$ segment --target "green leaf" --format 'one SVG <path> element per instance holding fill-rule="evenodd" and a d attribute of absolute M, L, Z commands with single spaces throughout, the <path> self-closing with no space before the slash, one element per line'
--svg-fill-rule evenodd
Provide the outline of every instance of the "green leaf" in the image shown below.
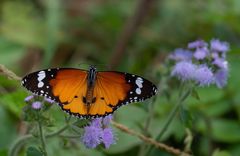
<path fill-rule="evenodd" d="M 25 104 L 24 99 L 26 96 L 26 92 L 25 92 L 21 90 L 17 90 L 17 91 L 3 95 L 4 96 L 1 96 L 0 100 L 0 104 L 4 106 L 6 108 L 11 112 L 17 116 L 19 117 L 21 113 L 23 108 L 26 103 Z"/>
<path fill-rule="evenodd" d="M 8 152 L 7 149 L 1 149 L 0 152 L 0 156 L 6 156 Z"/>
<path fill-rule="evenodd" d="M 1 21 L 2 19 L 0 30 L 3 36 L 13 41 L 13 42 L 25 45 L 32 46 L 38 46 L 43 47 L 46 43 L 46 34 L 44 22 L 43 18 L 40 17 L 37 12 L 33 5 L 30 3 L 24 3 L 16 1 L 5 1 L 7 2 L 3 3 L 1 15 Z M 17 25 L 17 30 L 16 28 Z"/>
<path fill-rule="evenodd" d="M 231 154 L 226 151 L 215 150 L 212 156 L 231 156 Z"/>
<path fill-rule="evenodd" d="M 240 141 L 240 134 L 239 136 L 240 129 L 240 125 L 238 121 L 229 120 L 223 119 L 216 119 L 214 120 L 210 120 L 209 123 L 211 126 L 211 131 L 206 127 L 206 123 L 203 122 L 199 123 L 198 124 L 198 128 L 204 133 L 208 133 L 212 134 L 212 136 L 214 140 L 223 142 L 228 143 L 236 143 Z"/>
<path fill-rule="evenodd" d="M 42 154 L 37 148 L 31 146 L 31 148 L 30 146 L 27 150 L 27 156 L 43 156 L 43 152 Z"/>
<path fill-rule="evenodd" d="M 0 37 L 0 49 L 1 55 L 0 60 L 1 64 L 3 64 L 7 66 L 15 66 L 15 64 L 13 64 L 21 58 L 21 57 L 25 52 L 24 48 L 22 47 L 24 46 L 18 45 L 8 40 L 3 38 L 4 37 Z M 12 61 L 9 61 L 10 60 Z"/>
<path fill-rule="evenodd" d="M 197 89 L 193 89 L 191 93 L 191 96 L 198 100 L 200 100 L 200 97 L 197 91 L 195 90 Z"/>
<path fill-rule="evenodd" d="M 17 122 L 13 120 L 12 116 L 11 115 L 7 113 L 6 109 L 4 109 L 0 104 L 0 122 L 2 126 L 1 125 L 0 132 L 0 149 L 8 148 L 12 141 L 14 140 L 17 135 Z"/>
<path fill-rule="evenodd" d="M 180 117 L 185 126 L 191 128 L 192 126 L 193 120 L 192 113 L 183 107 L 181 107 L 180 112 Z"/>

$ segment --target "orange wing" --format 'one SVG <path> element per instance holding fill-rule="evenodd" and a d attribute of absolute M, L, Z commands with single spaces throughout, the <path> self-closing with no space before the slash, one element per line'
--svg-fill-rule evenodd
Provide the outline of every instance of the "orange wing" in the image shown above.
<path fill-rule="evenodd" d="M 65 70 L 60 70 L 56 75 L 54 79 L 50 80 L 50 85 L 52 88 L 52 92 L 55 97 L 57 97 L 56 100 L 64 111 L 77 116 L 84 116 L 88 115 L 86 106 L 83 102 L 83 97 L 86 96 L 87 84 L 87 71 L 75 69 L 69 69 Z"/>
<path fill-rule="evenodd" d="M 96 103 L 92 104 L 88 113 L 89 116 L 97 116 L 95 117 L 104 116 L 110 114 L 114 112 L 118 104 L 119 104 L 127 98 L 127 95 L 131 88 L 131 85 L 127 83 L 125 78 L 125 74 L 118 72 L 98 72 L 94 91 L 94 97 L 96 97 Z"/>

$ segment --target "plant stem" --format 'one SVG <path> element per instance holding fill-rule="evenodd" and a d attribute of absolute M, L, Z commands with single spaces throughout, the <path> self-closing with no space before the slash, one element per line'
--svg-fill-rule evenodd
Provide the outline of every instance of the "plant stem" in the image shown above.
<path fill-rule="evenodd" d="M 38 120 L 38 124 L 39 132 L 40 139 L 42 146 L 42 148 L 44 156 L 47 156 L 47 153 L 45 143 L 45 138 L 43 133 L 42 124 L 40 120 Z"/>
<path fill-rule="evenodd" d="M 60 134 L 66 130 L 67 128 L 68 130 L 69 125 L 67 124 L 55 132 L 53 132 L 49 134 L 46 135 L 46 138 L 50 138 Z"/>
<path fill-rule="evenodd" d="M 182 95 L 181 93 L 179 99 L 177 103 L 174 107 L 167 119 L 167 120 L 159 134 L 156 138 L 157 141 L 161 139 L 164 133 L 165 133 L 176 114 L 178 110 L 182 104 L 186 99 L 188 97 L 192 90 L 192 87 L 190 87 L 186 89 Z M 147 150 L 146 154 L 147 153 L 146 155 L 150 155 L 151 152 L 153 148 L 153 146 L 152 146 Z"/>
<path fill-rule="evenodd" d="M 20 147 L 23 146 L 26 141 L 34 138 L 32 135 L 28 134 L 29 135 L 25 135 L 17 139 L 10 148 L 8 156 L 17 156 L 18 151 L 22 148 Z"/>
<path fill-rule="evenodd" d="M 31 134 L 26 134 L 28 135 L 23 136 L 18 139 L 17 140 L 11 147 L 9 151 L 9 154 L 7 155 L 12 156 L 16 156 L 18 152 L 25 143 L 27 141 L 31 139 L 35 139 L 35 137 Z M 69 123 L 67 123 L 67 124 L 58 130 L 49 134 L 46 134 L 45 138 L 49 138 L 59 135 L 63 132 L 69 128 Z M 75 122 L 71 123 L 73 124 L 77 122 L 76 120 Z M 41 130 L 42 132 L 42 128 L 41 126 Z M 43 140 L 44 142 L 44 139 Z M 45 147 L 45 144 L 44 145 Z"/>
<path fill-rule="evenodd" d="M 176 104 L 168 117 L 167 121 L 164 125 L 161 131 L 157 137 L 156 140 L 160 140 L 164 133 L 167 129 L 175 116 L 175 115 L 182 104 L 188 96 L 190 93 L 191 92 L 190 89 L 186 91 L 182 96 L 181 98 L 180 96 L 178 103 Z"/>
<path fill-rule="evenodd" d="M 145 123 L 144 130 L 143 128 L 144 132 L 143 132 L 147 137 L 148 133 L 148 128 L 149 130 L 150 123 L 153 117 L 153 113 L 154 105 L 155 102 L 152 102 L 156 100 L 154 100 L 149 104 L 148 111 L 148 116 Z M 144 142 L 143 142 L 140 147 L 140 149 L 138 153 L 138 156 L 144 156 L 146 147 L 149 145 L 147 144 Z"/>

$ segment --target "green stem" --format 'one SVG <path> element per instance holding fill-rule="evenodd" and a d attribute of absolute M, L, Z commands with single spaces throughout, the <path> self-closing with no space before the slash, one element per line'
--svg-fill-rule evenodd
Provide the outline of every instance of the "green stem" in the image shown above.
<path fill-rule="evenodd" d="M 149 105 L 148 110 L 149 114 L 148 112 L 148 118 L 146 120 L 144 128 L 144 133 L 143 131 L 144 135 L 148 136 L 146 135 L 148 135 L 148 131 L 151 121 L 153 117 L 154 102 L 151 102 Z M 147 145 L 145 142 L 143 142 L 140 147 L 140 149 L 138 153 L 138 156 L 143 156 L 145 154 L 145 150 Z M 154 99 L 153 101 L 155 101 Z"/>
<path fill-rule="evenodd" d="M 83 135 L 60 135 L 60 137 L 69 138 L 74 139 L 79 138 Z"/>
<path fill-rule="evenodd" d="M 10 148 L 8 156 L 17 156 L 18 152 L 25 143 L 27 141 L 34 138 L 32 135 L 28 134 L 28 135 L 23 136 L 17 139 Z"/>
<path fill-rule="evenodd" d="M 44 156 L 47 156 L 47 154 L 45 142 L 45 137 L 43 133 L 42 125 L 40 120 L 38 120 L 38 124 L 39 132 L 40 139 L 42 146 L 42 148 Z"/>
<path fill-rule="evenodd" d="M 174 107 L 167 119 L 167 120 L 159 134 L 156 138 L 155 140 L 160 140 L 162 137 L 164 133 L 165 133 L 176 114 L 178 110 L 182 104 L 186 99 L 188 97 L 192 90 L 192 87 L 188 87 L 190 88 L 187 88 L 185 92 L 182 95 L 181 93 L 179 99 L 177 103 Z M 147 154 L 145 155 L 150 155 L 151 152 L 153 148 L 153 146 L 152 146 L 147 150 Z"/>
<path fill-rule="evenodd" d="M 164 131 L 165 133 L 167 129 L 175 116 L 175 115 L 182 104 L 189 95 L 191 91 L 191 89 L 188 90 L 180 97 L 178 102 L 177 103 L 174 107 L 167 119 L 167 120 L 158 136 L 157 135 L 156 140 L 160 140 L 162 137 L 164 133 Z"/>
<path fill-rule="evenodd" d="M 19 151 L 26 142 L 27 141 L 31 139 L 32 139 L 36 138 L 32 135 L 30 134 L 26 134 L 28 135 L 23 136 L 16 140 L 16 141 L 11 147 L 9 151 L 9 154 L 7 155 L 12 156 L 17 156 L 18 151 Z M 53 132 L 51 133 L 46 135 L 46 138 L 49 138 L 59 135 L 69 128 L 69 124 L 67 122 L 67 124 L 55 132 Z M 77 121 L 73 123 L 71 124 L 73 124 L 77 122 Z"/>
<path fill-rule="evenodd" d="M 62 128 L 55 132 L 53 132 L 49 134 L 46 135 L 46 138 L 50 138 L 60 134 L 65 131 L 65 130 L 69 128 L 69 125 L 68 124 L 62 127 Z"/>

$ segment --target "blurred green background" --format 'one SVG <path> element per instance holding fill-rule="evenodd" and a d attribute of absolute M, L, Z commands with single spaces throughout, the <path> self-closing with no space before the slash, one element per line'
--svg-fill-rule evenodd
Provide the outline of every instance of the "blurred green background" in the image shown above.
<path fill-rule="evenodd" d="M 210 40 L 214 38 L 229 42 L 231 50 L 228 54 L 230 73 L 228 84 L 224 89 L 218 89 L 214 86 L 206 88 L 198 88 L 199 100 L 189 97 L 184 106 L 186 113 L 178 114 L 161 141 L 171 146 L 183 149 L 186 135 L 186 126 L 190 128 L 193 136 L 192 151 L 194 155 L 201 156 L 209 155 L 220 156 L 240 156 L 240 84 L 239 80 L 240 54 L 239 50 L 240 42 L 240 0 L 138 0 L 133 1 L 125 0 L 94 0 L 90 1 L 82 0 L 0 0 L 0 63 L 12 70 L 21 77 L 32 71 L 44 68 L 57 67 L 70 67 L 83 68 L 90 64 L 96 65 L 99 69 L 104 70 L 112 69 L 142 75 L 157 84 L 162 80 L 163 76 L 170 67 L 164 65 L 165 57 L 176 48 L 186 47 L 188 42 L 198 39 Z M 177 83 L 171 86 L 167 82 L 158 86 L 165 91 L 159 95 L 154 103 L 154 109 L 149 113 L 148 106 L 151 100 L 142 103 L 129 105 L 120 109 L 116 112 L 116 121 L 154 138 L 160 130 L 176 101 L 176 96 L 178 92 Z M 22 108 L 25 106 L 24 99 L 28 94 L 17 82 L 0 76 L 0 155 L 5 156 L 11 144 L 21 135 L 27 133 L 28 124 L 21 121 Z M 86 150 L 81 144 L 74 147 L 65 146 L 61 139 L 51 139 L 46 147 L 51 155 L 97 155 L 101 156 L 140 155 L 144 143 L 137 138 L 125 134 L 115 129 L 118 140 L 109 150 L 98 148 L 94 150 Z M 64 113 L 56 106 L 52 110 L 56 127 L 62 124 Z M 170 156 L 166 152 L 155 149 L 151 155 Z M 153 118 L 147 131 L 143 129 L 150 114 L 152 114 Z"/>

